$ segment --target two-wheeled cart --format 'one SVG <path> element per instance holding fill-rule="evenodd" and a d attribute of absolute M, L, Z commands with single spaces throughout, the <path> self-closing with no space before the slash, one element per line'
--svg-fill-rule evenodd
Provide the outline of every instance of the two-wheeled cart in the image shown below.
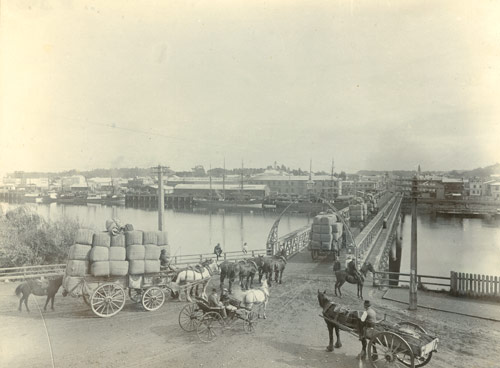
<path fill-rule="evenodd" d="M 201 298 L 196 298 L 196 302 L 188 304 L 181 309 L 179 316 L 179 324 L 182 329 L 188 332 L 196 331 L 200 340 L 204 342 L 210 342 L 214 341 L 220 336 L 238 320 L 242 321 L 244 330 L 248 333 L 254 332 L 258 321 L 257 314 L 239 304 L 235 306 L 236 310 L 232 311 L 228 311 L 227 316 L 223 317 L 222 311 L 220 307 L 211 307 L 207 301 Z"/>
<path fill-rule="evenodd" d="M 433 352 L 436 352 L 439 341 L 438 338 L 428 333 L 425 329 L 418 325 L 411 322 L 405 321 L 394 324 L 390 324 L 384 319 L 376 324 L 375 327 L 366 329 L 365 337 L 368 341 L 367 354 L 367 358 L 373 367 L 377 368 L 394 367 L 405 367 L 416 368 L 421 367 L 430 362 Z M 359 333 L 355 328 L 341 324 L 338 321 L 319 315 L 326 320 L 336 325 L 341 329 L 358 337 Z"/>

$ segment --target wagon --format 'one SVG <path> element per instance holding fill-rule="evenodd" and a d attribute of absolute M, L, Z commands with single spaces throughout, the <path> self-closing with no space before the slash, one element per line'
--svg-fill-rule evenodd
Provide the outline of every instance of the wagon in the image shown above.
<path fill-rule="evenodd" d="M 225 318 L 221 315 L 221 308 L 215 307 L 210 307 L 208 302 L 204 299 L 200 298 L 196 298 L 196 302 L 185 305 L 181 310 L 179 316 L 179 324 L 182 329 L 188 332 L 192 332 L 196 331 L 199 339 L 204 342 L 210 342 L 214 341 L 223 334 L 225 330 L 231 328 L 236 321 L 241 320 L 243 323 L 243 328 L 248 333 L 254 332 L 257 324 L 257 314 L 240 305 L 236 305 L 237 310 L 233 312 L 229 312 Z"/>
<path fill-rule="evenodd" d="M 156 311 L 165 303 L 166 299 L 172 295 L 171 282 L 176 273 L 171 271 L 163 271 L 156 273 L 137 276 L 132 275 L 108 277 L 82 276 L 79 281 L 72 289 L 66 291 L 71 295 L 77 297 L 81 296 L 85 303 L 90 306 L 94 314 L 100 317 L 112 317 L 122 310 L 126 301 L 126 290 L 128 290 L 128 295 L 131 300 L 136 303 L 140 303 L 146 311 Z M 202 291 L 210 279 L 203 280 L 190 283 L 181 286 L 181 291 L 191 290 L 195 289 L 198 293 L 198 286 L 202 286 Z M 179 296 L 186 294 L 180 291 Z"/>
<path fill-rule="evenodd" d="M 430 362 L 433 352 L 437 352 L 437 347 L 439 342 L 438 338 L 428 333 L 425 329 L 418 325 L 411 322 L 405 321 L 394 324 L 388 323 L 385 318 L 372 328 L 368 328 L 365 336 L 368 340 L 367 357 L 373 367 L 377 368 L 388 367 L 407 367 L 414 368 L 421 367 Z M 320 316 L 326 320 L 337 325 L 341 329 L 350 333 L 358 337 L 358 332 L 354 329 L 350 327 L 339 323 L 324 316 Z"/>

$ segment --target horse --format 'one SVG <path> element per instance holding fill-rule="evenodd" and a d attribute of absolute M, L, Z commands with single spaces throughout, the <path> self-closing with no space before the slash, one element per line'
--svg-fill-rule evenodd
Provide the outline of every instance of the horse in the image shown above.
<path fill-rule="evenodd" d="M 172 292 L 175 296 L 175 293 L 180 293 L 180 286 L 184 284 L 211 278 L 218 271 L 218 267 L 217 263 L 212 260 L 214 259 L 207 259 L 194 269 L 185 269 L 177 273 L 175 280 L 173 280 L 171 284 L 172 288 Z M 192 288 L 186 288 L 185 291 L 186 295 L 186 299 L 190 302 L 192 301 L 190 295 L 192 291 Z M 206 298 L 206 289 L 208 282 L 203 284 L 203 289 L 200 296 Z M 198 285 L 196 285 L 196 290 L 198 295 Z"/>
<path fill-rule="evenodd" d="M 59 276 L 55 278 L 48 280 L 48 285 L 44 285 L 42 281 L 36 280 L 29 280 L 18 285 L 14 293 L 19 297 L 22 293 L 19 304 L 18 310 L 22 312 L 22 306 L 23 300 L 27 311 L 30 312 L 28 305 L 28 299 L 31 293 L 37 296 L 48 296 L 45 303 L 44 310 L 45 311 L 50 299 L 51 301 L 51 309 L 54 310 L 54 302 L 55 296 L 62 284 L 63 276 Z"/>
<path fill-rule="evenodd" d="M 258 314 L 258 318 L 261 318 L 260 311 L 263 310 L 263 319 L 266 319 L 266 309 L 269 298 L 269 290 L 268 285 L 266 280 L 263 280 L 261 287 L 257 289 L 252 289 L 246 292 L 242 299 L 242 303 L 244 307 L 251 310 L 253 307 L 253 305 L 257 305 L 259 307 Z"/>
<path fill-rule="evenodd" d="M 278 268 L 278 273 L 281 272 L 281 276 L 287 261 L 284 256 L 271 256 L 273 257 L 259 255 L 258 257 L 253 258 L 259 267 L 259 283 L 261 283 L 264 275 L 265 275 L 270 287 L 272 284 L 272 277 L 273 271 L 276 275 L 276 268 Z M 275 267 L 276 261 L 282 264 Z M 274 277 L 277 279 L 274 281 L 278 282 L 277 277 Z"/>
<path fill-rule="evenodd" d="M 228 291 L 230 293 L 232 293 L 232 284 L 236 278 L 237 277 L 239 277 L 240 269 L 240 263 L 238 262 L 225 261 L 220 264 L 220 289 L 223 290 L 224 281 L 227 276 L 229 284 Z"/>
<path fill-rule="evenodd" d="M 336 277 L 335 290 L 335 294 L 337 297 L 337 289 L 339 292 L 341 298 L 342 296 L 340 289 L 345 282 L 357 285 L 357 294 L 358 298 L 363 299 L 362 292 L 364 281 L 364 277 L 366 277 L 368 270 L 374 274 L 376 272 L 373 266 L 370 262 L 367 262 L 361 267 L 360 272 L 363 277 L 359 280 L 347 272 L 347 270 L 341 270 L 341 266 L 338 260 L 334 262 L 333 269 L 335 273 Z"/>
<path fill-rule="evenodd" d="M 341 324 L 354 329 L 358 332 L 362 330 L 362 325 L 359 313 L 358 311 L 350 311 L 337 304 L 331 302 L 326 296 L 326 289 L 323 293 L 318 290 L 318 301 L 320 306 L 323 310 L 323 316 L 326 317 L 325 322 L 327 326 L 329 334 L 329 344 L 326 348 L 326 351 L 331 352 L 334 350 L 333 339 L 333 329 L 335 328 L 336 339 L 335 348 L 339 348 L 343 346 L 340 339 L 340 329 L 339 325 L 331 321 L 337 321 Z"/>
<path fill-rule="evenodd" d="M 282 282 L 282 275 L 287 263 L 287 262 L 284 256 L 280 256 L 276 259 L 273 259 L 272 264 L 272 268 L 275 274 L 275 282 L 281 284 Z"/>
<path fill-rule="evenodd" d="M 253 280 L 255 275 L 258 271 L 259 268 L 254 260 L 247 260 L 244 262 L 239 261 L 239 267 L 240 271 L 239 272 L 240 286 L 242 290 L 248 290 L 249 288 L 249 280 L 250 282 L 250 288 L 252 288 Z M 246 281 L 244 284 L 244 280 Z"/>

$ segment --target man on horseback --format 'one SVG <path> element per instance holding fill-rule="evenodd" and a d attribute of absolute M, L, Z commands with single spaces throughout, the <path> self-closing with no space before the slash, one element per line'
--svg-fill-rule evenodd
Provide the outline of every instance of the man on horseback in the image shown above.
<path fill-rule="evenodd" d="M 355 259 L 353 258 L 347 265 L 347 273 L 354 277 L 357 280 L 361 282 L 363 281 L 363 279 L 356 267 Z"/>

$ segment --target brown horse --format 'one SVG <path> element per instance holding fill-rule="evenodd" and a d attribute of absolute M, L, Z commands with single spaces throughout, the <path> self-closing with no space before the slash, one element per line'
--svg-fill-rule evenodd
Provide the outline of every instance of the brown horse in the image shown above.
<path fill-rule="evenodd" d="M 229 284 L 228 291 L 230 293 L 232 293 L 232 284 L 236 278 L 237 277 L 239 277 L 240 271 L 240 263 L 238 262 L 224 261 L 219 265 L 220 269 L 220 286 L 221 290 L 223 289 L 224 281 L 227 276 Z"/>
<path fill-rule="evenodd" d="M 281 284 L 282 282 L 282 275 L 287 263 L 287 262 L 284 256 L 280 256 L 277 258 L 273 259 L 272 264 L 272 269 L 275 274 L 275 282 Z"/>
<path fill-rule="evenodd" d="M 342 270 L 341 269 L 340 261 L 336 260 L 333 267 L 336 277 L 335 290 L 335 294 L 337 297 L 337 289 L 341 298 L 342 296 L 340 289 L 345 282 L 357 285 L 357 297 L 363 299 L 362 291 L 364 282 L 364 277 L 366 277 L 368 270 L 374 274 L 376 272 L 372 264 L 369 262 L 366 263 L 361 267 L 360 272 L 363 277 L 360 279 L 357 278 L 348 273 L 346 269 Z"/>
<path fill-rule="evenodd" d="M 244 261 L 239 261 L 239 272 L 240 286 L 242 290 L 249 290 L 249 280 L 250 282 L 250 289 L 252 286 L 255 274 L 257 273 L 259 268 L 256 262 L 252 260 L 248 260 Z"/>
<path fill-rule="evenodd" d="M 54 310 L 54 302 L 55 296 L 62 284 L 63 276 L 59 276 L 55 278 L 48 281 L 48 285 L 44 285 L 41 281 L 37 280 L 29 280 L 18 285 L 14 293 L 18 296 L 22 295 L 19 304 L 18 310 L 22 312 L 22 306 L 23 300 L 27 311 L 30 312 L 28 305 L 28 299 L 31 293 L 37 296 L 48 296 L 45 303 L 44 310 L 45 311 L 50 299 L 51 301 L 51 309 Z"/>

